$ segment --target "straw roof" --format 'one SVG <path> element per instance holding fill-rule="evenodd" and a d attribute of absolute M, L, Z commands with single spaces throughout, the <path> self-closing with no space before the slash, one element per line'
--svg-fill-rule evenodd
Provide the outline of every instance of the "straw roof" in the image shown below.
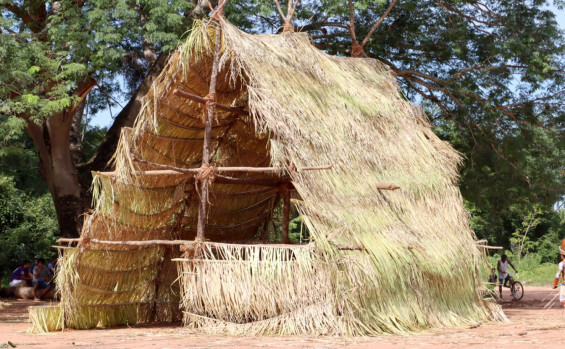
<path fill-rule="evenodd" d="M 257 321 L 260 325 L 225 331 L 232 333 L 294 333 L 369 334 L 406 331 L 433 326 L 455 325 L 501 317 L 498 308 L 482 300 L 480 292 L 482 258 L 457 186 L 459 156 L 451 146 L 436 137 L 422 113 L 401 96 L 393 74 L 375 59 L 332 57 L 315 48 L 306 34 L 249 35 L 221 19 L 221 53 L 216 102 L 230 108 L 217 109 L 212 135 L 212 161 L 215 166 L 272 166 L 287 169 L 276 174 L 246 172 L 237 178 L 268 181 L 270 185 L 225 183 L 218 179 L 212 183 L 205 237 L 211 241 L 229 243 L 220 248 L 225 259 L 234 261 L 258 259 L 246 268 L 210 263 L 178 270 L 188 275 L 200 269 L 212 284 L 205 287 L 181 279 L 185 322 L 195 322 L 194 318 L 212 320 L 201 324 L 218 326 L 217 321 L 236 323 Z M 186 43 L 174 52 L 167 67 L 146 96 L 134 128 L 124 130 L 115 157 L 116 173 L 96 175 L 95 192 L 98 207 L 83 230 L 83 237 L 110 240 L 194 239 L 199 196 L 192 175 L 163 171 L 163 165 L 185 168 L 199 168 L 202 158 L 204 104 L 176 95 L 174 89 L 205 97 L 210 82 L 215 28 L 203 22 L 196 25 Z M 150 269 L 165 253 L 163 247 L 146 248 L 144 257 L 126 258 L 120 252 L 107 252 L 104 263 L 94 256 L 106 247 L 92 243 L 81 246 L 83 265 L 78 272 L 81 282 L 72 285 L 75 301 L 122 304 L 160 300 L 159 291 L 143 286 L 156 278 L 157 269 Z M 280 195 L 276 184 L 289 177 L 301 202 L 297 207 L 311 234 L 313 243 L 281 252 L 272 246 L 239 248 L 236 244 L 256 238 L 265 228 Z M 230 283 L 254 280 L 259 262 L 267 258 L 280 267 L 260 280 L 286 280 L 299 286 L 277 290 L 264 286 L 269 292 L 249 291 L 254 301 L 241 301 L 243 295 L 227 294 Z M 81 283 L 94 277 L 85 270 L 97 263 L 104 270 L 108 291 L 124 284 L 123 292 L 106 301 L 94 295 L 96 289 L 83 290 L 88 297 L 76 296 Z M 140 260 L 148 271 L 120 284 L 106 275 L 139 267 Z M 269 303 L 269 297 L 284 297 L 283 293 L 293 294 L 284 305 Z M 301 171 L 306 166 L 333 165 L 329 171 Z M 378 190 L 378 183 L 393 183 L 401 188 L 394 191 Z M 362 245 L 362 251 L 339 251 L 337 245 Z M 272 320 L 283 307 L 286 321 Z M 306 267 L 279 268 L 294 261 Z M 203 258 L 218 259 L 211 249 Z M 172 275 L 166 285 L 175 285 Z M 130 247 L 119 247 L 127 254 Z"/>

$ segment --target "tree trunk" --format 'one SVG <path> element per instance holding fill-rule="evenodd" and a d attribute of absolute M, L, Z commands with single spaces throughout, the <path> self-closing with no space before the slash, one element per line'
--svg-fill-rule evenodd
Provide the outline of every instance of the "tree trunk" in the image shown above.
<path fill-rule="evenodd" d="M 121 128 L 125 126 L 132 126 L 137 115 L 142 105 L 142 99 L 153 81 L 163 69 L 169 54 L 164 54 L 159 57 L 130 101 L 120 113 L 111 127 L 93 159 L 88 164 L 80 164 L 83 160 L 80 135 L 78 135 L 83 108 L 79 105 L 69 111 L 54 115 L 40 124 L 35 123 L 27 118 L 28 125 L 26 131 L 32 140 L 38 152 L 40 161 L 40 173 L 45 180 L 51 193 L 62 237 L 79 237 L 83 222 L 82 214 L 91 208 L 91 196 L 89 192 L 92 180 L 91 170 L 108 170 L 108 162 L 116 149 L 119 138 Z M 85 85 L 82 90 L 75 93 L 84 98 L 95 83 L 91 82 Z"/>
<path fill-rule="evenodd" d="M 70 145 L 70 130 L 73 117 L 65 113 L 59 113 L 45 120 L 39 125 L 28 119 L 28 126 L 26 130 L 38 151 L 40 162 L 39 172 L 45 180 L 50 190 L 55 207 L 61 235 L 65 237 L 77 237 L 83 224 L 80 216 L 85 210 L 81 198 L 81 187 L 78 180 L 77 171 L 71 156 Z"/>
<path fill-rule="evenodd" d="M 71 110 L 54 115 L 38 124 L 27 118 L 28 125 L 26 131 L 32 140 L 38 152 L 40 162 L 39 171 L 46 182 L 51 193 L 57 215 L 61 236 L 66 237 L 79 237 L 83 221 L 82 216 L 91 206 L 91 196 L 89 192 L 92 180 L 91 171 L 108 169 L 108 162 L 117 147 L 121 128 L 125 126 L 132 126 L 137 115 L 142 105 L 142 99 L 153 81 L 163 69 L 169 54 L 164 54 L 159 57 L 130 101 L 120 113 L 111 127 L 93 159 L 88 164 L 80 164 L 83 160 L 81 153 L 81 141 L 78 133 L 83 109 L 79 105 Z M 84 98 L 94 83 L 88 83 L 76 94 Z"/>

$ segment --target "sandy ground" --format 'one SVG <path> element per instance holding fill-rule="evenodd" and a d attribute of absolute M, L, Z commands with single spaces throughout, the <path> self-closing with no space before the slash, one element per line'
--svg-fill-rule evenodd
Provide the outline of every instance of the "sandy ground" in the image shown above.
<path fill-rule="evenodd" d="M 565 312 L 557 302 L 545 309 L 557 292 L 547 287 L 526 287 L 524 298 L 518 302 L 510 302 L 507 289 L 502 304 L 509 321 L 505 323 L 488 323 L 472 328 L 449 328 L 423 332 L 409 336 L 397 336 L 389 335 L 376 337 L 348 338 L 322 337 L 212 337 L 188 332 L 179 325 L 145 326 L 90 330 L 71 330 L 41 335 L 28 334 L 27 306 L 38 304 L 31 301 L 6 299 L 1 300 L 10 304 L 0 308 L 0 348 L 9 341 L 19 348 L 178 348 L 298 348 L 302 349 L 319 348 L 410 348 L 419 347 L 436 349 L 461 347 L 488 348 L 560 348 L 565 342 Z"/>

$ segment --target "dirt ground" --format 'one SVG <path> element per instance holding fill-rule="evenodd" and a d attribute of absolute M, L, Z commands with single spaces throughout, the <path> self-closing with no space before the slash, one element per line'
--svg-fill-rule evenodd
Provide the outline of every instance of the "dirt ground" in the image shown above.
<path fill-rule="evenodd" d="M 27 315 L 27 307 L 38 303 L 25 300 L 2 299 L 1 301 L 10 304 L 3 307 L 0 302 L 0 348 L 9 341 L 19 348 L 181 348 L 298 348 L 303 349 L 318 348 L 322 349 L 350 347 L 355 348 L 398 348 L 431 347 L 435 349 L 457 347 L 494 348 L 507 347 L 512 344 L 511 348 L 554 348 L 562 345 L 565 341 L 565 312 L 560 306 L 558 301 L 549 306 L 558 292 L 547 287 L 525 287 L 524 298 L 518 302 L 509 301 L 510 297 L 506 288 L 502 304 L 509 321 L 505 323 L 488 323 L 472 328 L 449 328 L 423 332 L 409 336 L 388 335 L 376 337 L 348 338 L 322 337 L 212 337 L 188 332 L 179 325 L 126 327 L 109 329 L 85 330 L 74 330 L 38 335 L 25 333 L 29 326 Z"/>

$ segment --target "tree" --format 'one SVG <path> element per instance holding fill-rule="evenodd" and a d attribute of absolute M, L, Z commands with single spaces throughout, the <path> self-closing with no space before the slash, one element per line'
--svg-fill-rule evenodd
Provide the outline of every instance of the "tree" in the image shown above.
<path fill-rule="evenodd" d="M 59 225 L 63 236 L 78 236 L 82 222 L 80 216 L 91 205 L 88 190 L 91 180 L 90 171 L 104 169 L 116 146 L 121 127 L 131 126 L 140 106 L 140 101 L 152 80 L 162 69 L 166 61 L 166 52 L 179 44 L 182 34 L 189 28 L 194 16 L 206 14 L 205 1 L 172 0 L 167 2 L 156 0 L 133 1 L 129 0 L 71 0 L 51 1 L 29 0 L 0 0 L 0 102 L 0 115 L 25 120 L 25 129 L 39 155 L 41 176 L 45 179 L 55 204 Z M 96 111 L 118 88 L 114 73 L 120 73 L 127 78 L 131 100 L 119 114 L 93 158 L 86 163 L 79 133 L 85 109 Z"/>
<path fill-rule="evenodd" d="M 465 155 L 461 186 L 464 197 L 475 207 L 490 234 L 496 221 L 511 205 L 523 201 L 524 213 L 534 200 L 550 206 L 565 193 L 565 185 L 560 160 L 565 150 L 563 96 L 564 84 L 563 67 L 564 49 L 563 36 L 545 0 L 512 0 L 487 3 L 468 0 L 396 0 L 384 1 L 322 0 L 297 3 L 291 0 L 286 13 L 271 0 L 231 0 L 225 14 L 241 28 L 254 32 L 281 31 L 293 17 L 295 30 L 308 32 L 317 46 L 330 54 L 376 57 L 397 74 L 399 83 L 408 98 L 423 105 L 437 133 Z M 27 131 L 40 155 L 42 174 L 49 185 L 64 236 L 76 236 L 80 225 L 76 217 L 89 206 L 89 170 L 103 170 L 115 147 L 121 128 L 132 124 L 145 91 L 166 62 L 166 52 L 175 47 L 195 16 L 206 15 L 208 1 L 171 0 L 165 3 L 157 0 L 67 0 L 52 2 L 33 0 L 0 0 L 0 86 L 1 114 L 25 119 Z M 106 103 L 115 105 L 110 97 L 120 89 L 114 77 L 117 72 L 128 82 L 130 100 L 118 115 L 93 158 L 85 162 L 77 132 L 84 110 L 95 110 Z"/>

